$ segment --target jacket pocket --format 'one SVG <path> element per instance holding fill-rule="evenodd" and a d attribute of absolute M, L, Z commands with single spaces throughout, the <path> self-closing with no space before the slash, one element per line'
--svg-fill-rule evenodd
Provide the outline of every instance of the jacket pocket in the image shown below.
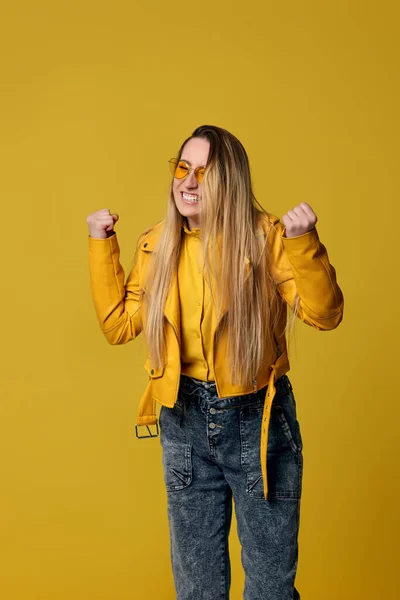
<path fill-rule="evenodd" d="M 148 372 L 150 380 L 151 379 L 155 379 L 163 376 L 165 368 L 165 365 L 162 365 L 159 369 L 155 369 L 151 367 L 150 358 L 148 357 L 145 363 L 144 369 Z"/>

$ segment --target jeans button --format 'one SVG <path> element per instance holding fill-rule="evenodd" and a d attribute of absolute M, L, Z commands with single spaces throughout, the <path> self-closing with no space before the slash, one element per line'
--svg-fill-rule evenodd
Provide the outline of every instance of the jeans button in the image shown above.
<path fill-rule="evenodd" d="M 212 421 L 209 425 L 210 430 L 211 429 L 214 429 L 216 426 L 217 425 L 213 422 Z"/>
<path fill-rule="evenodd" d="M 211 409 L 210 407 L 210 414 L 214 415 L 214 413 L 215 415 L 217 411 L 216 409 L 212 407 Z"/>

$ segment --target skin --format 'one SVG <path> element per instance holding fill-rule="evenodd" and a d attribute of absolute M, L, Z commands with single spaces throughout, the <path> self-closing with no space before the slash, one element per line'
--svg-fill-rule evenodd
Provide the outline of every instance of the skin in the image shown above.
<path fill-rule="evenodd" d="M 108 209 L 102 209 L 88 215 L 86 220 L 88 225 L 90 237 L 96 239 L 106 239 L 114 231 L 114 227 L 119 218 L 119 215 L 115 213 L 111 215 L 111 211 Z"/>
<path fill-rule="evenodd" d="M 304 202 L 297 206 L 291 210 L 289 210 L 287 214 L 283 215 L 282 220 L 285 226 L 284 237 L 288 238 L 302 235 L 312 230 L 315 226 L 317 221 L 317 217 L 310 205 Z"/>

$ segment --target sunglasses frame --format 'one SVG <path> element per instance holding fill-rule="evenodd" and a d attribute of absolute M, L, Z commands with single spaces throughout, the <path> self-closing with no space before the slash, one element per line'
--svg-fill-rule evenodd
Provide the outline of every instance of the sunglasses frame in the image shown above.
<path fill-rule="evenodd" d="M 184 159 L 171 158 L 168 162 L 169 162 L 171 171 L 175 178 L 181 180 L 185 179 L 189 175 L 192 170 L 194 170 L 195 177 L 197 182 L 201 184 L 204 174 L 203 172 L 200 181 L 198 176 L 201 170 L 207 168 L 204 166 L 200 166 L 195 168 L 190 166 Z M 188 167 L 188 172 L 182 177 L 176 177 L 175 173 L 178 166 L 180 162 L 184 163 Z"/>

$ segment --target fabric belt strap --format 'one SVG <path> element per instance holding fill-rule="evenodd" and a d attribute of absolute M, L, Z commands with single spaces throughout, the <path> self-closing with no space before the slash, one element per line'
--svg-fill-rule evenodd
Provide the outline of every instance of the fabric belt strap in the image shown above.
<path fill-rule="evenodd" d="M 264 403 L 261 431 L 260 455 L 261 469 L 263 482 L 264 498 L 266 500 L 268 493 L 267 463 L 268 434 L 272 403 L 276 393 L 275 383 L 277 370 L 276 364 L 271 367 L 271 371 Z"/>
<path fill-rule="evenodd" d="M 137 419 L 137 426 L 144 426 L 153 425 L 157 424 L 156 405 L 156 402 L 152 396 L 150 388 L 150 384 L 148 384 L 147 388 L 140 401 Z"/>

